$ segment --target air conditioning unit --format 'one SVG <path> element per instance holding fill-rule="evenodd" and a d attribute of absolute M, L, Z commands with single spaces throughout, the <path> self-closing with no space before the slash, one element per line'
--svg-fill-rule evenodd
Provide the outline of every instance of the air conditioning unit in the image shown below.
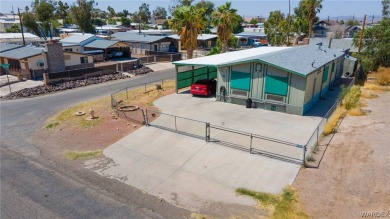
<path fill-rule="evenodd" d="M 38 61 L 37 64 L 38 67 L 44 67 L 45 65 L 43 61 Z"/>

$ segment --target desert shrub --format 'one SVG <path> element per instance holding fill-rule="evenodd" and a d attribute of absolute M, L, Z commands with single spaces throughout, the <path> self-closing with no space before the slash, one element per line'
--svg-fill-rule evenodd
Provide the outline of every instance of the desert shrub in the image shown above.
<path fill-rule="evenodd" d="M 337 125 L 339 120 L 345 115 L 346 111 L 343 107 L 339 106 L 335 110 L 332 115 L 328 120 L 324 128 L 323 133 L 325 136 L 335 132 L 336 130 Z"/>
<path fill-rule="evenodd" d="M 390 85 L 390 68 L 380 68 L 376 74 L 376 79 L 378 84 L 383 86 L 387 86 Z"/>
<path fill-rule="evenodd" d="M 357 106 L 358 103 L 360 98 L 361 91 L 359 86 L 351 86 L 353 87 L 349 89 L 348 88 L 346 93 L 342 99 L 342 106 L 346 107 L 344 108 L 348 110 L 349 110 Z"/>

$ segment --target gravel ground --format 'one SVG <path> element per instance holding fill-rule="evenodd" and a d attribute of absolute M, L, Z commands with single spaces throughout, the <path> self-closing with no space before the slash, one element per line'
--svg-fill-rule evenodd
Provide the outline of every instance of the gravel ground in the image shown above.
<path fill-rule="evenodd" d="M 369 113 L 365 116 L 358 117 L 346 116 L 340 126 L 327 148 L 324 156 L 319 168 L 310 168 L 302 169 L 298 175 L 294 183 L 294 187 L 298 189 L 300 196 L 300 201 L 304 207 L 305 211 L 314 218 L 361 218 L 361 212 L 368 211 L 380 212 L 383 215 L 390 211 L 390 188 L 389 184 L 390 180 L 390 137 L 389 133 L 390 127 L 390 114 L 387 112 L 390 107 L 390 92 L 385 93 L 379 93 L 379 98 L 367 100 L 367 107 L 363 108 Z M 319 146 L 324 148 L 329 139 L 324 139 L 325 142 L 320 142 Z M 389 213 L 386 217 L 390 217 Z"/>

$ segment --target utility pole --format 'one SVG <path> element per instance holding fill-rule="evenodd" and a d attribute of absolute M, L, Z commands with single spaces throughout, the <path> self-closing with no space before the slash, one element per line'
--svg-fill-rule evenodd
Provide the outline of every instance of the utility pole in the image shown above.
<path fill-rule="evenodd" d="M 288 47 L 290 43 L 289 39 L 290 29 L 291 24 L 290 26 L 291 22 L 291 17 L 290 13 L 291 7 L 290 0 L 289 1 L 289 7 L 288 22 L 288 26 L 287 41 L 287 45 Z"/>
<path fill-rule="evenodd" d="M 18 13 L 20 24 L 21 31 L 22 35 L 23 42 L 23 46 L 25 46 L 25 41 L 23 27 L 22 20 L 19 7 L 18 8 Z"/>
<path fill-rule="evenodd" d="M 360 59 L 360 54 L 362 43 L 362 42 L 364 31 L 366 19 L 366 14 L 364 17 L 362 30 L 360 34 L 359 44 L 358 49 L 358 56 Z"/>
<path fill-rule="evenodd" d="M 373 13 L 371 25 L 372 23 L 373 25 L 374 15 Z"/>

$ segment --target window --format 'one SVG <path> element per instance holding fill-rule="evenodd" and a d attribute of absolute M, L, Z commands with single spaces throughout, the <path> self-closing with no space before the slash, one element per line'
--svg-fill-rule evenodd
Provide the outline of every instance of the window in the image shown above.
<path fill-rule="evenodd" d="M 267 75 L 266 78 L 265 89 L 265 93 L 270 94 L 278 95 L 282 96 L 286 96 L 287 95 L 288 81 L 288 77 L 281 77 L 277 76 Z"/>
<path fill-rule="evenodd" d="M 276 95 L 268 94 L 266 96 L 267 101 L 268 100 L 276 101 L 280 102 L 284 102 L 284 98 L 285 97 Z"/>
<path fill-rule="evenodd" d="M 324 70 L 322 81 L 322 83 L 325 83 L 328 79 L 329 66 L 326 66 Z"/>
<path fill-rule="evenodd" d="M 234 89 L 232 89 L 232 94 L 241 96 L 245 96 L 246 98 L 247 94 L 248 96 L 247 91 L 238 90 Z"/>
<path fill-rule="evenodd" d="M 250 80 L 251 74 L 249 73 L 232 71 L 231 74 L 231 83 L 230 85 L 232 89 L 234 89 L 248 91 L 250 90 Z"/>
<path fill-rule="evenodd" d="M 88 62 L 88 57 L 80 57 L 80 60 L 81 64 L 87 64 Z"/>
<path fill-rule="evenodd" d="M 71 48 L 65 48 L 64 51 L 72 52 L 74 50 Z"/>

